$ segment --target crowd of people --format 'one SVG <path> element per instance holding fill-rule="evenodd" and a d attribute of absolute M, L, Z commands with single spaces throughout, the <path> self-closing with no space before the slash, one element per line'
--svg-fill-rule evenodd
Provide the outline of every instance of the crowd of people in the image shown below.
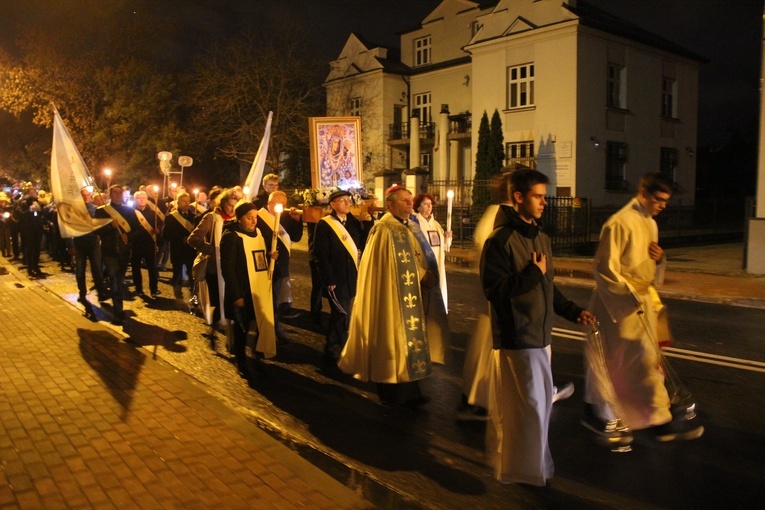
<path fill-rule="evenodd" d="M 647 429 L 659 441 L 697 438 L 704 432 L 690 403 L 677 401 L 666 386 L 660 344 L 670 337 L 666 314 L 654 285 L 660 284 L 665 260 L 654 217 L 666 207 L 674 188 L 661 174 L 646 174 L 635 197 L 604 225 L 594 264 L 596 289 L 587 310 L 567 299 L 555 285 L 551 241 L 538 224 L 546 206 L 547 176 L 535 170 L 513 170 L 496 179 L 495 200 L 476 229 L 476 249 L 480 255 L 480 284 L 487 301 L 466 351 L 463 396 L 458 415 L 460 419 L 488 420 L 487 435 L 496 480 L 545 486 L 554 474 L 548 443 L 551 404 L 572 394 L 573 385 L 554 386 L 551 367 L 553 313 L 587 327 L 585 410 L 582 424 L 610 445 L 631 445 L 634 430 Z M 169 197 L 159 200 L 155 186 L 143 186 L 133 195 L 134 205 L 124 204 L 125 190 L 120 184 L 109 187 L 108 199 L 86 188 L 80 192 L 91 216 L 109 221 L 94 233 L 68 240 L 55 240 L 55 208 L 27 185 L 16 201 L 0 193 L 3 216 L 2 255 L 22 258 L 31 277 L 42 277 L 38 261 L 42 237 L 48 231 L 48 247 L 75 266 L 80 301 L 87 302 L 86 264 L 90 264 L 94 289 L 100 301 L 112 300 L 113 323 L 122 325 L 126 273 L 130 265 L 135 293 L 144 294 L 142 269 L 147 269 L 150 297 L 159 297 L 158 274 L 170 258 L 175 299 L 196 302 L 215 342 L 216 332 L 224 334 L 241 376 L 254 382 L 262 368 L 261 359 L 275 356 L 279 346 L 289 342 L 281 322 L 300 313 L 293 307 L 289 264 L 292 243 L 301 240 L 305 227 L 300 211 L 288 205 L 288 195 L 279 190 L 277 174 L 267 174 L 255 199 L 246 200 L 240 187 L 197 192 L 195 202 L 183 188 L 171 188 Z M 418 384 L 432 373 L 434 364 L 446 364 L 450 349 L 445 255 L 452 238 L 433 217 L 434 197 L 395 185 L 385 191 L 385 210 L 370 209 L 358 217 L 351 214 L 352 195 L 340 189 L 328 197 L 327 214 L 308 226 L 312 287 L 310 312 L 318 321 L 324 297 L 330 309 L 323 360 L 360 380 L 375 382 L 382 405 L 418 407 L 430 401 Z"/>

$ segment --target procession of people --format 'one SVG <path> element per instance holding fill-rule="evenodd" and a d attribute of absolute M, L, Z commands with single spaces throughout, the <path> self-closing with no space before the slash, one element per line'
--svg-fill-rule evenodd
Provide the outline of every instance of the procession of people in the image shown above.
<path fill-rule="evenodd" d="M 548 438 L 551 404 L 570 395 L 574 387 L 557 388 L 553 383 L 551 359 L 553 313 L 588 328 L 584 426 L 609 445 L 626 446 L 633 442 L 632 430 L 647 429 L 660 441 L 697 438 L 704 432 L 689 402 L 679 402 L 665 385 L 666 369 L 660 344 L 670 338 L 666 312 L 656 292 L 665 259 L 653 218 L 666 207 L 673 189 L 661 174 L 647 174 L 641 182 L 637 196 L 605 223 L 593 265 L 597 287 L 587 309 L 567 300 L 554 283 L 552 244 L 539 223 L 546 207 L 547 177 L 534 169 L 514 169 L 496 179 L 496 200 L 476 229 L 476 250 L 480 257 L 480 285 L 487 302 L 467 349 L 464 369 L 465 385 L 457 419 L 487 420 L 487 445 L 497 481 L 546 486 L 554 472 Z M 90 234 L 45 242 L 49 252 L 62 245 L 75 270 L 80 303 L 87 305 L 91 289 L 102 303 L 111 300 L 112 323 L 122 326 L 128 318 L 124 310 L 126 273 L 131 267 L 133 291 L 147 300 L 159 298 L 158 280 L 165 256 L 171 261 L 174 296 L 182 305 L 193 301 L 210 331 L 211 346 L 223 338 L 241 376 L 256 385 L 264 361 L 290 343 L 281 323 L 300 314 L 293 306 L 289 263 L 292 243 L 300 241 L 305 227 L 301 213 L 278 188 L 278 175 L 268 174 L 259 193 L 249 201 L 239 187 L 211 189 L 192 198 L 183 187 L 172 187 L 172 197 L 158 198 L 155 186 L 143 185 L 128 204 L 124 186 L 110 185 L 106 202 L 98 189 L 79 190 L 89 216 L 105 222 Z M 418 384 L 448 360 L 450 350 L 448 268 L 444 258 L 453 237 L 433 216 L 434 196 L 424 193 L 415 196 L 401 184 L 386 189 L 384 215 L 365 210 L 358 218 L 351 213 L 353 195 L 342 188 L 330 194 L 322 218 L 308 225 L 313 286 L 311 312 L 315 312 L 314 294 L 327 300 L 330 312 L 323 355 L 324 362 L 361 381 L 375 382 L 381 405 L 417 408 L 430 402 Z M 40 278 L 39 257 L 43 235 L 53 225 L 35 187 L 26 182 L 15 201 L 2 192 L 2 255 L 23 260 L 31 278 Z M 142 271 L 148 271 L 150 296 L 144 296 Z M 90 263 L 92 286 L 87 283 L 86 264 Z"/>

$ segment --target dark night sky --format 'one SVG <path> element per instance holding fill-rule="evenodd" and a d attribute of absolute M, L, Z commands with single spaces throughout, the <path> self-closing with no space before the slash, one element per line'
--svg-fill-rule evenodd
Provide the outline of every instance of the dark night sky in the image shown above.
<path fill-rule="evenodd" d="M 329 61 L 338 55 L 350 32 L 357 32 L 371 42 L 398 46 L 397 32 L 413 27 L 439 4 L 439 0 L 76 0 L 0 0 L 0 43 L 6 47 L 16 34 L 15 29 L 21 21 L 43 25 L 59 19 L 59 10 L 80 9 L 79 20 L 97 24 L 99 17 L 136 15 L 142 23 L 151 23 L 177 41 L 177 52 L 188 51 L 188 40 L 210 41 L 232 33 L 232 25 L 248 22 L 256 31 L 261 22 L 275 23 L 268 12 L 281 11 L 280 20 L 292 20 L 276 22 L 287 32 L 310 41 L 319 58 Z M 593 4 L 709 59 L 701 68 L 700 91 L 699 145 L 715 145 L 723 139 L 730 127 L 737 126 L 743 130 L 749 129 L 757 119 L 763 6 L 762 0 L 588 0 Z"/>

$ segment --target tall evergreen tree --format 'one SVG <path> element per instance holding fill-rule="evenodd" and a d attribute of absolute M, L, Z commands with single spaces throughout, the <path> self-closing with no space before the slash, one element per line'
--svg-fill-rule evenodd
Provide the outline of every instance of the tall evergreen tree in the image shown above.
<path fill-rule="evenodd" d="M 476 160 L 476 167 L 474 179 L 472 198 L 471 217 L 474 222 L 478 221 L 489 203 L 490 199 L 490 190 L 487 183 L 491 176 L 490 145 L 491 130 L 488 116 L 485 110 L 479 125 Z"/>
<path fill-rule="evenodd" d="M 489 178 L 500 173 L 503 166 L 505 157 L 504 148 L 504 138 L 502 128 L 502 123 L 500 115 L 496 108 L 490 123 L 490 130 L 488 154 L 488 158 L 489 162 L 488 166 L 490 170 Z"/>
<path fill-rule="evenodd" d="M 495 110 L 490 124 L 486 111 L 483 115 L 479 128 L 476 161 L 476 169 L 472 200 L 471 216 L 474 221 L 478 221 L 491 202 L 491 193 L 489 183 L 492 177 L 500 173 L 504 160 L 504 140 L 501 120 L 498 110 Z"/>

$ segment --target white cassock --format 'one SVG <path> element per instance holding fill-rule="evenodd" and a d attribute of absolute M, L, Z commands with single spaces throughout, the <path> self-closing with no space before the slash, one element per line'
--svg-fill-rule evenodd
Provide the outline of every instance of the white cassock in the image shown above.
<path fill-rule="evenodd" d="M 649 257 L 649 243 L 658 241 L 658 229 L 655 221 L 640 205 L 634 197 L 630 202 L 608 219 L 603 226 L 594 262 L 594 274 L 596 285 L 590 308 L 599 320 L 605 362 L 622 415 L 623 423 L 635 430 L 670 422 L 669 399 L 659 361 L 658 343 L 671 340 L 665 311 L 653 284 L 663 282 L 664 260 L 660 265 Z M 592 373 L 594 367 L 588 366 L 585 393 L 585 401 L 594 405 L 597 413 L 601 419 L 617 419 L 608 403 L 609 393 Z M 646 313 L 644 319 L 637 313 L 640 308 Z"/>
<path fill-rule="evenodd" d="M 463 371 L 463 390 L 469 404 L 488 409 L 488 396 L 489 376 L 492 359 L 493 342 L 490 312 L 490 306 L 480 293 L 483 300 L 483 311 L 479 313 L 477 322 L 466 349 Z M 499 206 L 495 205 L 490 205 L 476 226 L 474 233 L 474 245 L 479 262 L 484 243 L 494 229 L 494 222 Z M 481 285 L 480 280 L 477 285 Z"/>
<path fill-rule="evenodd" d="M 487 427 L 487 447 L 495 470 L 494 475 L 497 480 L 504 483 L 521 483 L 544 486 L 554 473 L 554 465 L 548 443 L 549 416 L 554 389 L 550 365 L 551 347 L 544 348 L 511 350 L 492 350 L 489 379 L 489 391 L 495 398 L 489 399 L 489 415 L 491 420 Z"/>

